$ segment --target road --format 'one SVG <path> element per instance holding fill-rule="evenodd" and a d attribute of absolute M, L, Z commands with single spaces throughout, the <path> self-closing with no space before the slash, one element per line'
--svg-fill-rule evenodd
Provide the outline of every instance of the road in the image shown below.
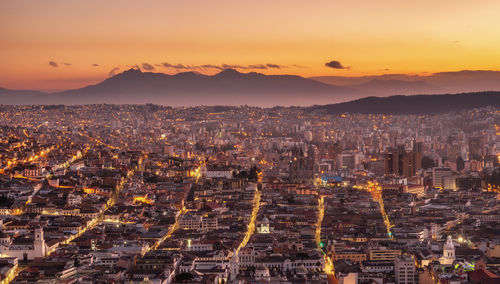
<path fill-rule="evenodd" d="M 256 220 L 260 206 L 261 196 L 262 192 L 257 189 L 257 185 L 255 183 L 255 190 L 254 197 L 252 203 L 253 205 L 251 218 L 247 227 L 247 231 L 242 241 L 239 245 L 236 251 L 236 255 L 237 255 L 240 249 L 246 246 L 246 245 L 255 231 Z"/>
<path fill-rule="evenodd" d="M 321 239 L 321 229 L 322 223 L 324 216 L 325 210 L 324 197 L 321 195 L 318 199 L 318 204 L 317 208 L 318 212 L 318 219 L 316 223 L 315 239 L 318 249 L 323 255 L 325 263 L 325 267 L 324 270 L 327 275 L 328 279 L 328 283 L 332 284 L 336 284 L 337 281 L 334 275 L 335 271 L 333 263 L 331 259 L 323 250 L 323 246 Z"/>
<path fill-rule="evenodd" d="M 184 207 L 182 207 L 178 212 L 176 216 L 175 223 L 169 227 L 169 229 L 166 234 L 155 242 L 155 244 L 148 249 L 146 251 L 143 255 L 147 254 L 149 251 L 158 249 L 161 244 L 166 240 L 170 238 L 175 231 L 179 228 L 179 222 L 182 217 L 188 210 Z"/>
<path fill-rule="evenodd" d="M 369 181 L 368 184 L 368 190 L 372 195 L 373 200 L 377 202 L 379 205 L 380 212 L 383 218 L 384 223 L 387 231 L 388 236 L 393 240 L 393 236 L 391 230 L 393 226 L 390 222 L 390 221 L 387 214 L 386 213 L 382 196 L 382 189 L 380 185 L 375 181 L 376 182 Z"/>

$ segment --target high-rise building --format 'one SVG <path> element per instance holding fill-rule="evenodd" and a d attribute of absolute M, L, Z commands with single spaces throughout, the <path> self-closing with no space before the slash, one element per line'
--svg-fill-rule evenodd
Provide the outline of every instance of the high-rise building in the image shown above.
<path fill-rule="evenodd" d="M 422 156 L 421 152 L 411 151 L 405 151 L 403 147 L 398 147 L 398 149 L 385 154 L 385 162 L 384 166 L 386 175 L 392 175 L 410 177 L 415 176 L 416 172 L 421 166 L 421 162 Z"/>
<path fill-rule="evenodd" d="M 356 169 L 359 164 L 360 166 L 361 162 L 361 156 L 359 153 L 351 152 L 349 153 L 343 153 L 338 155 L 337 160 L 338 168 L 341 169 Z"/>
<path fill-rule="evenodd" d="M 469 145 L 469 159 L 472 160 L 480 160 L 480 159 L 482 155 L 482 148 L 484 143 L 482 137 L 471 137 L 469 140 L 468 147 Z"/>

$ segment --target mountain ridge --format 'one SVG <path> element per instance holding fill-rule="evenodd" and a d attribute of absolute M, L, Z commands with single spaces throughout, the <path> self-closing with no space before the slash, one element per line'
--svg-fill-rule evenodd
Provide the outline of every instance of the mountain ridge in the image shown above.
<path fill-rule="evenodd" d="M 354 77 L 334 77 L 335 80 L 348 80 L 346 84 L 334 85 L 295 75 L 267 75 L 255 72 L 243 73 L 233 69 L 226 69 L 214 75 L 207 75 L 190 71 L 171 75 L 162 73 L 144 72 L 139 69 L 131 68 L 95 84 L 55 93 L 48 93 L 37 91 L 0 89 L 0 104 L 17 104 L 21 105 L 38 104 L 43 105 L 60 104 L 73 105 L 106 103 L 111 104 L 142 104 L 149 103 L 174 106 L 220 105 L 249 105 L 265 107 L 277 106 L 298 106 L 327 105 L 355 100 L 372 96 L 381 97 L 396 95 L 465 93 L 461 91 L 448 91 L 448 87 L 442 87 L 443 82 L 454 82 L 459 85 L 461 81 L 475 81 L 480 87 L 493 86 L 490 90 L 494 90 L 496 85 L 500 91 L 500 72 L 484 71 L 442 72 L 434 74 L 431 81 L 421 79 L 425 76 L 412 76 L 400 74 Z M 452 81 L 443 78 L 453 77 Z"/>
<path fill-rule="evenodd" d="M 369 83 L 374 80 L 384 81 L 385 85 L 379 88 L 375 86 L 371 86 L 374 93 L 386 93 L 386 95 L 403 94 L 401 95 L 422 94 L 455 93 L 468 92 L 477 92 L 495 90 L 500 90 L 500 71 L 482 70 L 463 70 L 459 71 L 451 71 L 420 75 L 402 74 L 389 74 L 345 77 L 347 76 L 324 76 L 308 77 L 310 79 L 325 83 L 356 89 L 364 89 L 364 85 Z M 415 85 L 415 82 L 420 82 L 420 85 Z"/>
<path fill-rule="evenodd" d="M 130 69 L 104 80 L 100 83 L 62 92 L 30 97 L 31 104 L 78 104 L 101 103 L 122 103 L 133 104 L 152 103 L 179 106 L 183 105 L 216 104 L 227 104 L 234 105 L 249 104 L 270 106 L 283 104 L 290 105 L 311 105 L 319 103 L 329 103 L 348 100 L 356 93 L 348 88 L 335 86 L 294 75 L 266 75 L 254 72 L 242 73 L 232 69 L 226 69 L 214 75 L 207 75 L 191 72 L 185 72 L 172 75 L 162 73 L 144 72 L 137 69 Z M 9 103 L 5 94 L 0 96 L 0 103 Z"/>
<path fill-rule="evenodd" d="M 487 107 L 500 108 L 500 92 L 496 91 L 491 91 L 487 92 L 479 92 L 452 94 L 430 95 L 400 95 L 385 97 L 368 97 L 351 101 L 335 104 L 319 105 L 306 108 L 310 111 L 332 114 L 352 113 L 373 114 L 387 114 L 391 115 L 412 114 L 431 114 L 460 111 L 462 110 Z"/>

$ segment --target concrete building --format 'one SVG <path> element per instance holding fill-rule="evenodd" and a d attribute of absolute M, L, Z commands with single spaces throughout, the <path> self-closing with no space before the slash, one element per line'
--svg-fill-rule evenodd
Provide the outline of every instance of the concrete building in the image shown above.
<path fill-rule="evenodd" d="M 395 258 L 395 276 L 397 284 L 412 284 L 416 283 L 416 272 L 415 261 L 412 255 L 401 255 Z"/>
<path fill-rule="evenodd" d="M 448 167 L 435 167 L 437 168 L 433 168 L 433 186 L 437 188 L 443 189 L 444 184 L 443 179 L 446 176 L 451 176 L 452 174 L 451 169 Z"/>

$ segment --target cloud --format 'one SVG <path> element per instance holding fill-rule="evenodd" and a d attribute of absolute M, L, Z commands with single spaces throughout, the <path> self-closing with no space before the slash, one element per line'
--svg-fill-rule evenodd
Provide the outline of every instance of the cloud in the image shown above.
<path fill-rule="evenodd" d="M 203 69 L 212 69 L 223 70 L 224 68 L 220 66 L 211 64 L 207 64 L 199 66 Z"/>
<path fill-rule="evenodd" d="M 91 65 L 93 66 L 91 67 L 97 67 L 101 65 L 95 63 Z"/>
<path fill-rule="evenodd" d="M 268 68 L 279 69 L 285 68 L 287 66 L 284 66 L 276 64 L 268 64 L 270 63 L 266 64 L 266 65 Z"/>
<path fill-rule="evenodd" d="M 72 66 L 72 64 L 70 63 L 65 63 L 67 62 L 63 63 L 64 65 L 68 66 Z"/>
<path fill-rule="evenodd" d="M 59 66 L 58 65 L 57 63 L 53 61 L 49 61 L 49 63 L 48 64 L 53 67 L 55 68 Z"/>
<path fill-rule="evenodd" d="M 223 64 L 222 64 L 223 69 L 249 69 L 245 66 L 241 65 Z"/>
<path fill-rule="evenodd" d="M 166 63 L 162 63 L 162 66 L 166 68 L 172 68 L 178 70 L 194 69 L 197 67 L 195 66 L 191 66 L 180 64 L 172 64 L 165 62 Z"/>
<path fill-rule="evenodd" d="M 146 70 L 147 71 L 151 71 L 155 70 L 154 66 L 148 63 L 142 63 L 142 69 Z"/>
<path fill-rule="evenodd" d="M 350 69 L 350 67 L 346 67 L 342 65 L 339 61 L 334 61 L 336 60 L 325 63 L 325 66 L 330 68 L 337 69 Z"/>
<path fill-rule="evenodd" d="M 117 67 L 114 67 L 108 74 L 109 76 L 113 76 L 116 75 L 116 74 L 119 70 L 121 68 Z"/>
<path fill-rule="evenodd" d="M 167 68 L 174 69 L 178 71 L 181 70 L 192 70 L 197 71 L 211 69 L 220 70 L 229 69 L 252 70 L 259 70 L 276 69 L 289 68 L 287 66 L 276 64 L 269 63 L 265 64 L 253 64 L 249 65 L 231 64 L 222 64 L 218 65 L 214 64 L 192 65 L 178 64 L 173 64 L 166 62 L 160 64 L 162 67 Z"/>
<path fill-rule="evenodd" d="M 249 69 L 260 69 L 262 70 L 267 69 L 269 68 L 265 65 L 261 64 L 256 64 L 258 65 L 250 65 L 246 67 Z"/>

